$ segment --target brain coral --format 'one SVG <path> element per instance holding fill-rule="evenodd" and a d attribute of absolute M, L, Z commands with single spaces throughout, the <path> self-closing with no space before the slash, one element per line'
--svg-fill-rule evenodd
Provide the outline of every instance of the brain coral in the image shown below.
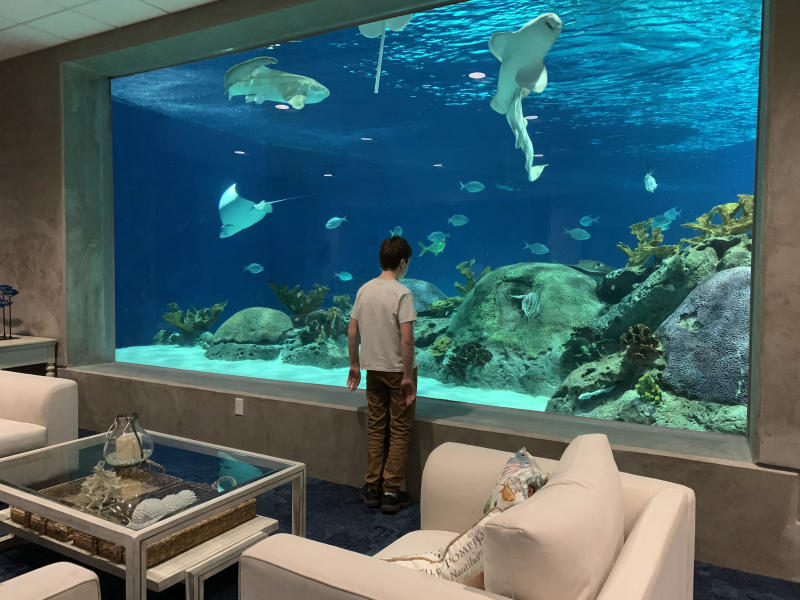
<path fill-rule="evenodd" d="M 750 267 L 738 267 L 716 273 L 696 287 L 676 310 L 659 327 L 655 335 L 662 343 L 667 367 L 662 375 L 662 382 L 687 397 L 727 404 L 747 404 L 749 369 Z"/>

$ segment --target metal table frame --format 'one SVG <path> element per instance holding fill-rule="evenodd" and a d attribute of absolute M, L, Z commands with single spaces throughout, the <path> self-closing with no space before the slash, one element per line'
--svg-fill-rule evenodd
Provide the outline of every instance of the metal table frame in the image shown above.
<path fill-rule="evenodd" d="M 18 467 L 37 462 L 41 455 L 60 447 L 71 445 L 75 450 L 93 446 L 105 433 L 0 459 L 0 500 L 9 504 L 67 525 L 124 547 L 126 552 L 124 567 L 115 564 L 116 569 L 104 567 L 103 562 L 108 562 L 88 554 L 86 559 L 76 558 L 92 566 L 114 573 L 124 568 L 127 600 L 147 600 L 147 577 L 146 550 L 147 546 L 183 529 L 227 510 L 243 502 L 284 484 L 292 482 L 292 534 L 305 537 L 306 531 L 306 465 L 302 463 L 154 432 L 150 432 L 156 442 L 162 439 L 218 451 L 287 463 L 287 468 L 236 488 L 211 500 L 199 503 L 141 530 L 133 530 L 6 484 L 1 481 L 3 467 Z M 187 574 L 187 584 L 203 575 L 209 569 L 201 568 Z M 27 538 L 37 543 L 38 533 Z M 11 531 L 1 520 L 0 529 Z"/>

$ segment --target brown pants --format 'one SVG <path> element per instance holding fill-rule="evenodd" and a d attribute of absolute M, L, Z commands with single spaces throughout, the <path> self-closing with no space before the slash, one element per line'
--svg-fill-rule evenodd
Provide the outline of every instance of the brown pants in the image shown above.
<path fill-rule="evenodd" d="M 416 400 L 407 407 L 400 386 L 402 378 L 402 372 L 384 372 L 368 370 L 366 380 L 367 412 L 367 470 L 365 481 L 368 486 L 375 487 L 383 480 L 383 493 L 396 493 L 404 480 L 407 460 L 409 442 L 414 419 Z M 417 370 L 412 374 L 415 385 L 417 380 Z"/>

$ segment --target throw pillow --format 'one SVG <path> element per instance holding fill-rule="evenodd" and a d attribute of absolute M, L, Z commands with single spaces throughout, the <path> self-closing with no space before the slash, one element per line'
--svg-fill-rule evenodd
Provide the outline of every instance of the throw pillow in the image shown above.
<path fill-rule="evenodd" d="M 495 485 L 484 507 L 484 515 L 494 508 L 505 509 L 530 497 L 538 490 L 545 485 L 549 476 L 536 467 L 534 457 L 523 447 L 509 458 Z"/>
<path fill-rule="evenodd" d="M 483 565 L 485 530 L 486 524 L 502 512 L 500 509 L 493 509 L 479 521 L 469 529 L 455 538 L 445 547 L 415 556 L 387 558 L 383 560 L 448 580 L 476 587 L 483 588 Z"/>
<path fill-rule="evenodd" d="M 486 591 L 521 600 L 587 600 L 595 598 L 611 570 L 623 545 L 624 515 L 621 480 L 606 435 L 580 435 L 566 449 L 548 484 L 530 499 L 506 510 L 486 525 L 484 571 Z"/>

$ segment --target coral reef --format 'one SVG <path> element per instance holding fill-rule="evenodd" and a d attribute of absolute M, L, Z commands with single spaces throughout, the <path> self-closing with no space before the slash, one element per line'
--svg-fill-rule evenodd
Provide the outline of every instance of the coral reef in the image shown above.
<path fill-rule="evenodd" d="M 342 311 L 336 307 L 325 310 L 316 310 L 306 315 L 305 322 L 305 327 L 298 332 L 297 337 L 301 340 L 303 344 L 318 343 L 324 343 L 328 338 L 335 340 L 338 336 L 347 334 L 348 325 L 344 318 Z"/>
<path fill-rule="evenodd" d="M 217 344 L 231 342 L 241 344 L 274 344 L 282 342 L 287 332 L 292 329 L 292 321 L 286 314 L 278 310 L 264 307 L 250 307 L 237 312 L 223 323 L 217 330 L 212 340 L 212 344 Z"/>
<path fill-rule="evenodd" d="M 333 302 L 334 306 L 340 309 L 342 313 L 349 314 L 352 308 L 352 303 L 349 295 L 345 294 L 346 295 L 337 295 L 333 296 Z"/>
<path fill-rule="evenodd" d="M 186 344 L 193 344 L 201 334 L 209 329 L 219 316 L 227 304 L 227 300 L 222 302 L 217 303 L 210 307 L 207 307 L 197 310 L 193 306 L 185 311 L 181 310 L 178 304 L 174 302 L 167 304 L 169 311 L 163 314 L 162 319 L 180 330 L 182 337 L 182 342 Z"/>
<path fill-rule="evenodd" d="M 661 376 L 663 385 L 685 397 L 731 405 L 746 405 L 748 396 L 750 317 L 750 267 L 744 266 L 718 272 L 697 286 L 654 333 L 663 343 L 666 367 Z"/>
<path fill-rule="evenodd" d="M 431 356 L 441 361 L 452 345 L 452 339 L 445 335 L 439 335 L 430 347 Z"/>
<path fill-rule="evenodd" d="M 479 343 L 473 341 L 455 347 L 447 363 L 445 371 L 449 379 L 463 383 L 467 383 L 474 370 L 483 366 L 490 362 L 493 357 L 492 353 Z"/>
<path fill-rule="evenodd" d="M 412 292 L 415 311 L 419 314 L 426 310 L 430 305 L 436 301 L 445 299 L 446 295 L 442 290 L 432 283 L 423 280 L 411 278 L 403 278 L 398 281 Z"/>
<path fill-rule="evenodd" d="M 563 350 L 560 361 L 563 369 L 567 372 L 574 370 L 577 366 L 588 361 L 593 361 L 608 353 L 619 350 L 619 345 L 614 340 L 602 338 L 592 327 L 576 327 L 572 332 L 569 338 L 562 346 Z"/>
<path fill-rule="evenodd" d="M 714 206 L 711 210 L 696 218 L 695 222 L 681 225 L 698 231 L 701 234 L 691 239 L 681 240 L 693 245 L 700 243 L 711 237 L 723 237 L 741 234 L 752 231 L 753 225 L 754 196 L 747 194 L 738 194 L 738 201 Z M 719 217 L 722 223 L 711 223 L 715 217 Z"/>
<path fill-rule="evenodd" d="M 647 372 L 640 377 L 635 387 L 635 389 L 639 397 L 643 400 L 655 403 L 661 402 L 662 398 L 662 391 L 652 373 L 653 372 Z"/>
<path fill-rule="evenodd" d="M 451 297 L 433 301 L 426 309 L 417 312 L 419 316 L 426 316 L 442 318 L 443 317 L 449 317 L 462 302 L 464 297 L 461 296 L 457 297 Z"/>
<path fill-rule="evenodd" d="M 626 348 L 625 353 L 626 358 L 636 361 L 651 362 L 661 356 L 662 352 L 659 342 L 653 335 L 649 327 L 640 323 L 629 327 L 627 331 L 620 336 L 620 344 Z"/>
<path fill-rule="evenodd" d="M 460 292 L 462 296 L 466 296 L 468 292 L 474 288 L 477 281 L 492 270 L 490 266 L 486 266 L 476 278 L 472 268 L 475 262 L 474 258 L 467 261 L 463 261 L 456 266 L 456 268 L 465 278 L 467 282 L 463 285 L 457 282 L 454 283 L 454 287 Z"/>
<path fill-rule="evenodd" d="M 300 289 L 299 284 L 290 289 L 287 285 L 277 285 L 273 281 L 269 281 L 269 286 L 278 298 L 281 303 L 289 310 L 292 316 L 307 314 L 321 306 L 325 297 L 329 290 L 329 287 L 314 283 L 313 290 L 306 292 Z"/>
<path fill-rule="evenodd" d="M 682 243 L 674 245 L 662 245 L 664 237 L 660 226 L 651 229 L 652 217 L 647 220 L 636 223 L 630 226 L 631 234 L 636 237 L 638 244 L 635 249 L 631 249 L 628 245 L 621 242 L 617 243 L 617 247 L 628 256 L 627 267 L 631 267 L 647 263 L 652 256 L 657 261 L 676 254 L 679 250 Z"/>

